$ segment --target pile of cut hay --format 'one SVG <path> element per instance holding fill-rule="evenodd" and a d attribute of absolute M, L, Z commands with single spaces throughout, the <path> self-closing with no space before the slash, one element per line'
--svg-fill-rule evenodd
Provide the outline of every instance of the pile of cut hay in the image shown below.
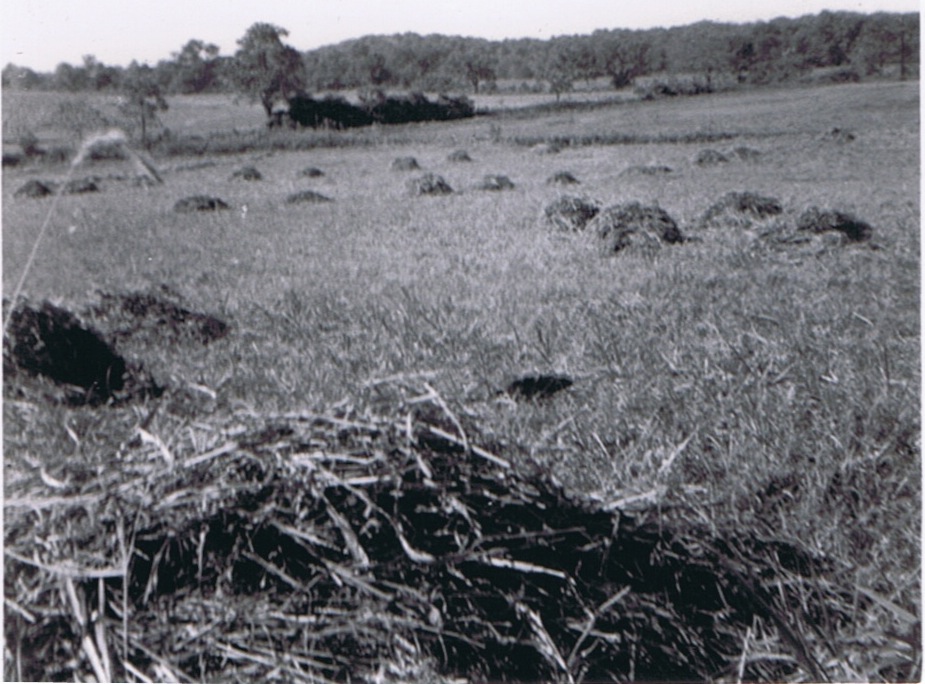
<path fill-rule="evenodd" d="M 389 412 L 343 406 L 324 415 L 228 413 L 207 426 L 167 414 L 141 423 L 113 450 L 77 449 L 53 472 L 24 462 L 7 463 L 17 474 L 6 477 L 6 675 L 22 680 L 177 681 L 445 681 L 446 676 L 496 681 L 766 680 L 826 678 L 822 663 L 834 656 L 808 624 L 839 625 L 850 612 L 852 593 L 839 590 L 824 562 L 789 542 L 707 527 L 690 516 L 652 508 L 623 513 L 619 506 L 570 494 L 537 467 L 481 448 L 434 392 L 397 399 Z M 8 430 L 22 427 L 22 407 L 4 403 Z"/>

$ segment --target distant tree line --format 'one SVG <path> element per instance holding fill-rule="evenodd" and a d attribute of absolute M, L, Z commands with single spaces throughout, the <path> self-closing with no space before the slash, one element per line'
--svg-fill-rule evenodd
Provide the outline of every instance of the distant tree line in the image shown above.
<path fill-rule="evenodd" d="M 643 77 L 684 77 L 696 79 L 698 89 L 710 92 L 720 81 L 747 84 L 787 82 L 819 68 L 834 68 L 847 81 L 882 75 L 917 78 L 919 67 L 919 14 L 884 13 L 868 14 L 825 11 L 817 15 L 744 24 L 702 22 L 682 27 L 641 30 L 599 30 L 589 35 L 561 36 L 547 40 L 527 39 L 489 40 L 438 35 L 368 36 L 301 53 L 283 42 L 288 32 L 271 24 L 257 23 L 247 31 L 234 55 L 220 55 L 218 47 L 193 38 L 169 58 L 150 66 L 133 63 L 128 67 L 107 66 L 88 54 L 80 65 L 60 64 L 51 74 L 9 64 L 2 71 L 2 88 L 83 92 L 124 92 L 142 76 L 148 91 L 163 95 L 202 93 L 243 93 L 260 102 L 270 116 L 274 101 L 313 91 L 353 89 L 479 93 L 494 90 L 504 81 L 561 95 L 583 81 L 605 79 L 615 89 L 631 86 Z"/>

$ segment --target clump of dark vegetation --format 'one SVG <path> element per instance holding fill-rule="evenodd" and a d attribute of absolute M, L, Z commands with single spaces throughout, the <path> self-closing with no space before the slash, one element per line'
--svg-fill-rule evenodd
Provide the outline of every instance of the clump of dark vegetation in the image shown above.
<path fill-rule="evenodd" d="M 263 176 L 257 168 L 253 166 L 246 166 L 235 171 L 232 175 L 232 179 L 238 179 L 248 181 L 257 181 L 262 180 Z"/>
<path fill-rule="evenodd" d="M 869 599 L 837 581 L 828 563 L 800 546 L 742 529 L 707 524 L 653 505 L 630 512 L 564 491 L 544 470 L 483 448 L 477 432 L 448 431 L 422 418 L 420 397 L 413 405 L 403 400 L 390 415 L 340 410 L 285 422 L 254 420 L 253 414 L 232 417 L 227 429 L 192 434 L 185 417 L 161 416 L 160 432 L 170 432 L 170 467 L 165 467 L 160 446 L 141 440 L 126 442 L 109 461 L 72 465 L 67 481 L 55 483 L 34 473 L 10 483 L 5 528 L 9 611 L 4 633 L 24 680 L 101 678 L 99 651 L 121 657 L 105 658 L 114 681 L 136 678 L 126 663 L 152 680 L 258 681 L 283 674 L 297 680 L 366 681 L 385 670 L 398 681 L 434 681 L 444 676 L 483 681 L 666 681 L 826 679 L 813 654 L 826 651 L 822 639 L 805 624 L 844 625 L 855 602 Z M 775 657 L 743 659 L 743 644 L 757 632 Z M 61 501 L 36 515 L 32 507 L 14 505 L 28 495 L 28 501 Z"/>
<path fill-rule="evenodd" d="M 379 93 L 360 105 L 355 105 L 342 98 L 332 97 L 316 100 L 307 95 L 300 95 L 289 99 L 289 113 L 281 113 L 270 120 L 271 127 L 286 125 L 319 128 L 343 129 L 366 126 L 373 124 L 396 124 L 431 121 L 447 121 L 475 116 L 475 107 L 468 98 L 441 95 L 433 102 L 420 93 L 413 93 L 403 96 L 389 96 Z"/>
<path fill-rule="evenodd" d="M 36 179 L 31 179 L 16 191 L 13 195 L 18 197 L 41 198 L 54 194 L 54 187 L 52 183 L 40 181 Z"/>
<path fill-rule="evenodd" d="M 563 231 L 577 232 L 583 229 L 600 212 L 599 204 L 583 198 L 574 196 L 564 196 L 555 200 L 544 208 L 544 215 L 547 220 Z"/>
<path fill-rule="evenodd" d="M 801 214 L 797 221 L 797 230 L 811 232 L 816 234 L 833 232 L 842 233 L 849 242 L 869 241 L 873 234 L 873 229 L 871 225 L 846 212 L 810 207 Z"/>
<path fill-rule="evenodd" d="M 211 211 L 227 210 L 231 207 L 220 198 L 203 195 L 197 195 L 178 200 L 174 206 L 174 211 L 184 213 Z"/>
<path fill-rule="evenodd" d="M 317 178 L 325 176 L 325 172 L 316 167 L 307 167 L 301 171 L 299 175 L 310 178 Z"/>
<path fill-rule="evenodd" d="M 479 190 L 494 191 L 514 190 L 515 186 L 514 183 L 506 175 L 486 175 L 475 188 Z"/>
<path fill-rule="evenodd" d="M 68 182 L 64 187 L 63 193 L 67 194 L 81 194 L 99 192 L 100 190 L 97 178 L 86 178 L 82 179 L 75 179 Z"/>
<path fill-rule="evenodd" d="M 193 311 L 183 306 L 179 301 L 179 295 L 163 285 L 158 292 L 136 292 L 120 294 L 100 293 L 100 304 L 90 308 L 90 312 L 94 318 L 105 322 L 108 329 L 118 338 L 134 337 L 141 335 L 153 342 L 190 342 L 207 345 L 228 335 L 231 328 L 226 322 L 213 315 Z"/>
<path fill-rule="evenodd" d="M 572 386 L 574 382 L 570 377 L 562 375 L 529 375 L 514 380 L 506 387 L 505 392 L 511 397 L 518 400 L 529 400 L 546 399 Z"/>
<path fill-rule="evenodd" d="M 716 150 L 710 148 L 699 151 L 694 160 L 694 163 L 700 166 L 713 166 L 726 163 L 730 161 L 726 155 Z"/>
<path fill-rule="evenodd" d="M 661 176 L 673 174 L 673 169 L 666 165 L 644 165 L 642 166 L 632 166 L 625 169 L 621 174 L 625 176 L 633 176 L 637 175 L 646 176 Z"/>
<path fill-rule="evenodd" d="M 4 371 L 8 390 L 15 392 L 23 373 L 28 377 L 44 376 L 57 384 L 60 395 L 49 397 L 70 405 L 100 405 L 108 402 L 155 396 L 162 391 L 140 368 L 128 363 L 98 331 L 85 325 L 67 309 L 45 302 L 36 308 L 26 305 L 19 306 L 11 313 L 8 335 L 4 339 Z"/>
<path fill-rule="evenodd" d="M 779 200 L 772 197 L 762 196 L 752 192 L 730 192 L 709 207 L 700 220 L 700 226 L 705 227 L 748 227 L 757 221 L 762 221 L 782 214 L 783 208 Z"/>
<path fill-rule="evenodd" d="M 644 82 L 634 85 L 634 93 L 644 100 L 649 101 L 667 97 L 692 96 L 707 94 L 730 89 L 732 84 L 697 75 L 688 77 L 678 76 L 666 76 L 650 78 Z"/>
<path fill-rule="evenodd" d="M 566 171 L 561 171 L 555 173 L 547 179 L 547 184 L 554 185 L 566 185 L 577 184 L 581 182 L 570 172 Z"/>
<path fill-rule="evenodd" d="M 472 159 L 466 150 L 460 149 L 454 151 L 447 157 L 448 161 L 453 162 L 471 162 Z"/>
<path fill-rule="evenodd" d="M 391 169 L 395 171 L 403 171 L 420 170 L 420 166 L 416 158 L 409 156 L 405 157 L 400 157 L 393 160 L 391 164 Z"/>
<path fill-rule="evenodd" d="M 664 244 L 672 244 L 684 242 L 684 238 L 675 221 L 661 207 L 641 205 L 638 201 L 606 208 L 597 215 L 589 225 L 589 230 L 593 231 L 598 239 L 601 252 L 606 255 L 617 253 L 631 246 L 658 247 Z"/>
<path fill-rule="evenodd" d="M 440 175 L 429 173 L 424 175 L 407 181 L 407 187 L 410 193 L 414 195 L 444 195 L 454 193 L 452 188 Z"/>
<path fill-rule="evenodd" d="M 309 190 L 306 190 L 295 193 L 289 195 L 286 199 L 286 204 L 317 203 L 322 203 L 333 202 L 332 198 L 326 196 L 317 192 Z"/>

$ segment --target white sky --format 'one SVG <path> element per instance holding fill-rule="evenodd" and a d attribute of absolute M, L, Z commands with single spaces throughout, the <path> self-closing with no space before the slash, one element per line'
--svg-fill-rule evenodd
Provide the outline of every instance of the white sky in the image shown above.
<path fill-rule="evenodd" d="M 133 59 L 152 64 L 169 57 L 193 37 L 219 46 L 222 54 L 230 55 L 249 26 L 258 21 L 275 24 L 289 30 L 288 45 L 304 50 L 370 34 L 389 34 L 407 32 L 475 36 L 488 38 L 529 37 L 544 39 L 562 34 L 585 34 L 599 28 L 641 28 L 683 25 L 705 19 L 730 22 L 743 22 L 816 13 L 824 9 L 869 12 L 881 11 L 902 12 L 920 11 L 919 0 L 709 0 L 700 2 L 685 0 L 221 0 L 1 0 L 0 5 L 0 67 L 10 62 L 40 71 L 51 71 L 61 62 L 80 64 L 84 54 L 92 54 L 105 64 L 125 65 Z"/>

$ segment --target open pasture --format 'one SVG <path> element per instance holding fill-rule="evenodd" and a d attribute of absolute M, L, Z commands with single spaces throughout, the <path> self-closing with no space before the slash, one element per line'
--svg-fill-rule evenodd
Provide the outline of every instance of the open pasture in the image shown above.
<path fill-rule="evenodd" d="M 120 162 L 80 165 L 74 177 L 101 175 L 102 192 L 62 196 L 23 292 L 31 303 L 53 300 L 116 340 L 117 348 L 165 389 L 160 397 L 95 409 L 48 402 L 44 381 L 6 389 L 4 439 L 8 497 L 98 496 L 93 474 L 127 463 L 153 443 L 174 458 L 210 452 L 241 426 L 264 422 L 288 433 L 301 415 L 416 415 L 422 401 L 443 417 L 445 425 L 524 469 L 539 467 L 574 493 L 674 524 L 796 544 L 825 562 L 824 582 L 853 591 L 854 601 L 788 625 L 759 621 L 739 653 L 748 678 L 895 680 L 921 677 L 918 637 L 920 548 L 919 85 L 882 83 L 774 91 L 498 115 L 461 122 L 345 132 L 349 145 L 296 152 L 157 159 L 165 184 L 148 188 L 111 178 Z M 605 206 L 635 201 L 664 208 L 690 241 L 653 250 L 633 249 L 603 258 L 590 232 L 559 231 L 544 218 L 543 208 L 562 194 L 579 195 Z M 162 291 L 164 285 L 189 309 L 215 315 L 230 324 L 230 334 L 207 345 L 169 338 L 164 327 L 122 337 L 98 306 L 101 295 Z M 63 180 L 67 168 L 29 167 L 3 171 L 3 287 L 10 294 L 52 201 L 13 195 L 31 177 Z M 874 227 L 870 242 L 776 241 L 761 234 L 791 233 L 801 213 L 812 206 L 849 212 Z M 783 214 L 747 228 L 700 224 L 705 211 L 733 190 L 779 199 Z M 575 384 L 544 401 L 518 401 L 502 391 L 513 379 L 532 374 L 567 375 Z M 441 196 L 414 196 L 407 182 L 426 172 L 440 174 L 455 192 Z M 229 210 L 189 214 L 174 212 L 176 202 L 193 194 L 220 197 Z M 194 678 L 222 671 L 217 663 L 161 662 Z M 486 174 L 505 174 L 515 188 L 496 192 L 477 189 Z M 570 660 L 545 672 L 573 682 L 583 670 Z M 312 189 L 332 202 L 289 204 L 287 196 Z M 415 156 L 421 171 L 392 170 L 394 158 Z M 705 166 L 694 160 L 709 147 L 729 161 Z M 260 170 L 262 180 L 233 179 L 233 173 L 248 164 Z M 7 544 L 29 558 L 28 536 L 8 537 Z M 547 180 L 562 170 L 580 181 L 565 188 Z M 440 672 L 454 673 L 454 660 L 429 653 Z M 26 530 L 29 512 L 16 509 L 12 523 Z M 472 162 L 449 161 L 456 149 L 466 149 Z M 212 636 L 200 633 L 189 640 L 213 648 Z M 535 144 L 559 143 L 558 153 L 542 153 Z M 305 167 L 318 167 L 324 176 L 304 177 Z M 113 619 L 112 637 L 123 639 L 119 620 Z"/>

